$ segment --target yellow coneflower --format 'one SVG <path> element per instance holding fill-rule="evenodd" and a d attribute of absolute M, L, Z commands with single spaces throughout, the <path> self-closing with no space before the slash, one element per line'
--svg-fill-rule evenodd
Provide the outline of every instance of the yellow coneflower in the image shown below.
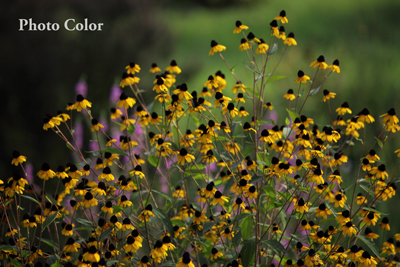
<path fill-rule="evenodd" d="M 153 91 L 156 91 L 157 94 L 163 93 L 167 93 L 168 91 L 168 89 L 166 85 L 165 84 L 165 79 L 160 76 L 158 76 L 158 77 L 155 81 L 154 83 L 157 84 L 153 87 Z"/>
<path fill-rule="evenodd" d="M 214 40 L 212 40 L 211 43 L 211 51 L 210 49 L 209 55 L 214 55 L 214 53 L 218 53 L 226 50 L 226 47 L 222 45 L 220 45 Z"/>
<path fill-rule="evenodd" d="M 269 26 L 272 30 L 273 31 L 272 36 L 274 36 L 278 38 L 279 38 L 279 33 L 278 24 L 276 20 L 273 20 L 270 24 L 270 26 Z"/>
<path fill-rule="evenodd" d="M 51 170 L 49 164 L 47 163 L 43 163 L 43 164 L 40 171 L 37 174 L 37 175 L 40 179 L 47 180 L 50 178 L 52 178 L 56 175 L 54 171 Z"/>
<path fill-rule="evenodd" d="M 75 241 L 74 239 L 70 237 L 70 239 L 69 237 L 66 244 L 63 248 L 63 252 L 68 253 L 74 252 L 78 252 L 78 249 L 81 247 L 79 243 L 75 243 Z"/>
<path fill-rule="evenodd" d="M 89 192 L 88 191 L 85 195 L 83 200 L 82 201 L 83 206 L 87 208 L 92 207 L 93 207 L 97 206 L 98 202 L 99 201 L 92 196 L 94 195 Z"/>
<path fill-rule="evenodd" d="M 260 37 L 260 42 L 258 44 L 256 51 L 257 54 L 266 54 L 266 53 L 269 48 L 268 44 L 266 44 L 264 40 L 261 38 Z"/>
<path fill-rule="evenodd" d="M 283 96 L 284 98 L 289 100 L 290 101 L 294 100 L 296 97 L 294 94 L 293 89 L 289 89 L 285 95 Z"/>
<path fill-rule="evenodd" d="M 136 263 L 138 266 L 139 267 L 147 267 L 152 265 L 150 264 L 148 256 L 144 255 L 146 256 L 144 256 Z"/>
<path fill-rule="evenodd" d="M 381 228 L 385 230 L 390 231 L 389 219 L 386 217 L 384 217 L 381 222 L 382 223 L 378 223 L 378 224 Z"/>
<path fill-rule="evenodd" d="M 242 32 L 242 30 L 247 30 L 248 28 L 248 26 L 243 25 L 241 21 L 237 20 L 235 24 L 236 27 L 233 32 L 234 34 Z"/>
<path fill-rule="evenodd" d="M 152 211 L 152 205 L 150 204 L 148 204 L 145 208 L 140 214 L 138 217 L 141 222 L 147 221 L 146 222 L 150 220 L 150 217 L 155 217 L 154 213 Z"/>
<path fill-rule="evenodd" d="M 95 246 L 91 246 L 87 252 L 83 255 L 83 259 L 84 261 L 93 262 L 99 262 L 100 260 L 100 256 Z"/>
<path fill-rule="evenodd" d="M 301 213 L 308 212 L 308 206 L 311 204 L 307 202 L 305 202 L 303 198 L 300 198 L 299 200 L 295 202 L 294 208 L 296 211 Z"/>
<path fill-rule="evenodd" d="M 321 264 L 323 264 L 323 261 L 320 259 L 318 253 L 317 255 L 314 249 L 311 249 L 309 250 L 304 262 L 306 266 L 313 266 Z"/>
<path fill-rule="evenodd" d="M 242 50 L 241 51 L 245 50 L 250 49 L 250 46 L 248 40 L 246 38 L 242 38 L 241 41 L 241 43 L 238 49 Z"/>
<path fill-rule="evenodd" d="M 377 167 L 373 167 L 370 173 L 370 174 L 375 175 L 376 178 L 378 179 L 382 178 L 383 180 L 387 178 L 388 178 L 388 172 L 387 174 L 385 164 L 382 164 Z"/>
<path fill-rule="evenodd" d="M 92 103 L 87 100 L 80 94 L 78 94 L 76 98 L 76 103 L 74 105 L 74 109 L 75 109 L 79 112 L 81 112 L 82 109 L 90 108 L 92 105 Z"/>
<path fill-rule="evenodd" d="M 301 70 L 298 71 L 298 76 L 295 81 L 297 83 L 306 83 L 309 79 L 310 81 L 310 77 L 304 74 L 305 73 Z"/>
<path fill-rule="evenodd" d="M 229 112 L 229 113 L 233 119 L 237 114 L 238 116 L 238 110 L 233 103 L 230 103 L 222 109 L 223 111 L 223 115 L 224 115 Z"/>
<path fill-rule="evenodd" d="M 325 63 L 325 59 L 323 55 L 322 55 L 318 57 L 318 59 L 310 64 L 310 67 L 314 67 L 312 68 L 318 67 L 318 68 L 323 70 L 327 68 L 329 66 Z"/>
<path fill-rule="evenodd" d="M 177 95 L 178 95 L 180 100 L 186 99 L 187 101 L 194 98 L 193 97 L 188 91 L 188 88 L 186 84 L 187 83 L 182 83 L 182 84 L 177 86 L 177 89 L 172 92 Z"/>
<path fill-rule="evenodd" d="M 121 108 L 124 107 L 125 109 L 132 108 L 134 104 L 135 106 L 136 100 L 134 98 L 128 97 L 128 95 L 124 92 L 122 92 L 119 99 L 120 99 L 117 103 L 117 107 Z"/>
<path fill-rule="evenodd" d="M 288 20 L 286 16 L 286 11 L 284 10 L 282 10 L 279 15 L 280 16 L 275 17 L 274 20 L 281 20 L 281 23 L 288 23 Z"/>
<path fill-rule="evenodd" d="M 178 66 L 175 60 L 172 60 L 170 64 L 170 66 L 169 66 L 165 69 L 171 73 L 175 73 L 179 74 L 181 73 L 181 69 Z"/>
<path fill-rule="evenodd" d="M 289 46 L 293 45 L 296 46 L 297 44 L 296 39 L 295 41 L 294 37 L 295 39 L 294 34 L 293 32 L 290 32 L 287 37 L 286 40 L 283 41 L 283 43 L 288 45 Z"/>
<path fill-rule="evenodd" d="M 99 182 L 100 181 L 104 179 L 109 182 L 114 180 L 115 179 L 113 175 L 111 174 L 111 170 L 108 166 L 104 168 L 102 174 L 101 173 L 98 177 Z"/>
<path fill-rule="evenodd" d="M 12 157 L 13 155 L 13 158 L 11 164 L 14 164 L 15 166 L 19 166 L 17 165 L 24 163 L 22 162 L 26 162 L 26 157 L 22 155 L 21 155 L 19 151 L 13 150 Z"/>
<path fill-rule="evenodd" d="M 73 234 L 73 228 L 76 226 L 73 224 L 66 224 L 63 229 L 61 233 L 63 234 L 61 235 L 68 236 L 72 236 Z"/>
<path fill-rule="evenodd" d="M 317 217 L 324 217 L 322 218 L 327 219 L 327 216 L 333 213 L 329 210 L 324 203 L 321 203 L 317 209 L 315 210 L 316 216 Z"/>
<path fill-rule="evenodd" d="M 125 70 L 126 68 L 128 74 L 134 74 L 140 72 L 141 69 L 139 65 L 137 64 L 134 63 L 136 62 L 131 61 L 130 64 L 125 67 Z"/>
<path fill-rule="evenodd" d="M 337 59 L 335 60 L 334 60 L 333 64 L 328 66 L 329 70 L 330 68 L 332 72 L 333 72 L 337 71 L 335 72 L 340 73 L 339 62 L 339 60 Z"/>
<path fill-rule="evenodd" d="M 157 240 L 154 246 L 153 250 L 151 250 L 150 254 L 151 260 L 156 262 L 161 263 L 161 262 L 167 255 L 167 253 L 163 244 L 161 240 Z M 194 267 L 193 265 L 192 267 Z"/>
<path fill-rule="evenodd" d="M 162 72 L 161 71 L 161 70 L 157 65 L 156 63 L 152 63 L 151 67 L 149 71 L 152 73 Z"/>

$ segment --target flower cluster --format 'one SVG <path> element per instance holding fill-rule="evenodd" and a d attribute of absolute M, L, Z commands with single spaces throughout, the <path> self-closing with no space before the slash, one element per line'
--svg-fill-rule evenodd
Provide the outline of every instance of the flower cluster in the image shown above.
<path fill-rule="evenodd" d="M 28 175 L 25 168 L 28 158 L 14 150 L 11 163 L 16 166 L 11 178 L 0 180 L 2 232 L 0 250 L 0 260 L 7 266 L 42 266 L 46 263 L 52 266 L 162 266 L 195 267 L 218 266 L 247 267 L 251 265 L 289 266 L 395 266 L 399 263 L 400 233 L 391 234 L 388 218 L 378 208 L 396 194 L 396 170 L 384 164 L 379 156 L 388 136 L 400 130 L 394 107 L 382 116 L 384 126 L 380 135 L 367 151 L 365 142 L 366 126 L 376 121 L 367 108 L 354 115 L 347 101 L 336 109 L 337 118 L 324 123 L 314 123 L 313 114 L 302 114 L 305 103 L 320 91 L 323 84 L 332 73 L 341 73 L 337 59 L 329 66 L 322 55 L 309 65 L 316 70 L 313 80 L 300 69 L 292 85 L 298 84 L 298 90 L 282 89 L 283 97 L 288 100 L 287 112 L 278 114 L 286 120 L 281 126 L 269 117 L 274 107 L 265 90 L 267 83 L 277 79 L 274 73 L 289 47 L 298 45 L 292 32 L 286 36 L 284 25 L 289 22 L 284 10 L 269 24 L 269 45 L 251 32 L 244 34 L 250 28 L 237 21 L 233 33 L 242 35 L 239 48 L 253 64 L 247 67 L 254 72 L 254 88 L 248 88 L 234 73 L 222 53 L 228 48 L 212 40 L 209 55 L 219 55 L 231 72 L 235 81 L 231 85 L 221 70 L 213 70 L 201 87 L 182 82 L 178 76 L 182 71 L 174 59 L 163 72 L 154 62 L 149 71 L 155 74 L 152 87 L 156 97 L 150 101 L 144 97 L 138 86 L 141 67 L 133 61 L 126 66 L 120 85 L 124 90 L 110 111 L 108 120 L 114 124 L 109 128 L 104 118 L 94 118 L 90 109 L 93 104 L 79 94 L 75 103 L 69 102 L 65 111 L 59 111 L 56 116 L 48 114 L 43 121 L 43 130 L 51 130 L 65 142 L 76 158 L 75 162 L 53 168 L 44 162 L 34 179 Z M 97 148 L 85 153 L 77 143 L 71 121 L 72 114 L 87 118 Z M 348 151 L 356 139 L 362 142 L 362 150 L 355 178 L 342 177 L 342 167 L 349 162 Z M 325 103 L 332 119 L 331 105 L 337 94 L 324 89 L 320 98 Z M 284 49 L 276 66 L 267 75 L 268 61 L 282 44 Z M 373 241 L 386 234 L 390 236 L 379 250 Z M 308 93 L 301 95 L 301 88 L 309 85 Z M 326 77 L 315 86 L 318 74 Z M 252 103 L 252 110 L 246 111 L 245 103 Z M 359 187 L 366 192 L 356 194 Z"/>

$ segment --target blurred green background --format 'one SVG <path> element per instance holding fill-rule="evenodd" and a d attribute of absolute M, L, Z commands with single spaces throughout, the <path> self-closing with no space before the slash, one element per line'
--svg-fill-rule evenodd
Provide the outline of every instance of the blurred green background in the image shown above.
<path fill-rule="evenodd" d="M 337 97 L 331 102 L 333 110 L 347 100 L 354 114 L 367 107 L 377 122 L 367 126 L 368 137 L 367 150 L 382 129 L 380 116 L 393 107 L 399 111 L 400 80 L 396 78 L 400 70 L 400 55 L 398 47 L 400 37 L 398 33 L 400 2 L 391 0 L 371 1 L 349 1 L 345 0 L 329 1 L 310 0 L 306 1 L 229 0 L 127 1 L 28 1 L 2 1 L 0 12 L 0 24 L 2 38 L 0 56 L 2 60 L 0 75 L 3 111 L 1 137 L 3 150 L 0 163 L 3 179 L 12 175 L 11 157 L 13 149 L 19 150 L 33 165 L 36 173 L 45 160 L 54 168 L 71 160 L 69 151 L 63 142 L 51 131 L 42 131 L 42 121 L 46 113 L 56 114 L 58 109 L 64 109 L 69 101 L 75 101 L 74 85 L 84 76 L 88 86 L 88 98 L 93 104 L 93 116 L 108 118 L 108 109 L 114 105 L 109 100 L 110 89 L 114 83 L 118 83 L 126 65 L 132 60 L 141 66 L 139 88 L 149 91 L 145 94 L 149 104 L 154 96 L 151 89 L 154 76 L 148 73 L 151 63 L 155 62 L 163 69 L 174 58 L 183 71 L 178 77 L 178 84 L 186 82 L 190 91 L 201 89 L 208 76 L 220 70 L 226 75 L 229 89 L 236 83 L 219 56 L 208 56 L 211 39 L 227 47 L 223 55 L 243 83 L 251 87 L 252 74 L 242 63 L 248 59 L 246 53 L 237 51 L 242 35 L 233 35 L 236 20 L 241 20 L 255 36 L 269 41 L 270 36 L 269 23 L 282 9 L 286 10 L 289 22 L 285 27 L 287 33 L 294 32 L 299 46 L 290 47 L 275 74 L 289 77 L 268 85 L 266 100 L 272 102 L 279 114 L 286 114 L 287 101 L 282 97 L 289 88 L 298 89 L 294 81 L 300 69 L 312 77 L 316 71 L 308 66 L 320 55 L 324 55 L 328 65 L 336 59 L 340 60 L 341 74 L 333 73 L 321 88 L 337 93 Z M 322 91 L 311 98 L 303 113 L 320 123 L 320 128 L 329 123 L 327 103 L 321 102 L 322 96 Z M 88 17 L 91 22 L 104 22 L 104 30 L 100 32 L 69 32 L 62 29 L 63 22 L 70 17 L 79 22 Z M 19 18 L 32 18 L 34 22 L 57 22 L 62 26 L 58 32 L 18 32 Z M 393 138 L 388 141 L 386 152 L 382 157 L 390 174 L 394 173 L 398 159 L 392 152 L 400 147 L 399 138 Z M 347 165 L 350 173 L 360 157 L 360 143 L 356 143 L 356 153 L 351 154 L 353 161 Z M 280 46 L 277 53 L 271 57 L 270 72 L 276 64 L 284 48 Z M 278 125 L 284 124 L 285 116 L 281 115 L 278 119 Z M 324 78 L 321 74 L 316 81 Z"/>

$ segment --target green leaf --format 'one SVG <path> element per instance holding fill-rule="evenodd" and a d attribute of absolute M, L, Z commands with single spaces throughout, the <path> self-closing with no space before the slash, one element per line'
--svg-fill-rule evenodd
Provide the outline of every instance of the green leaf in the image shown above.
<path fill-rule="evenodd" d="M 0 251 L 17 251 L 15 247 L 8 245 L 0 245 Z"/>
<path fill-rule="evenodd" d="M 367 192 L 369 195 L 371 192 L 372 191 L 365 186 L 361 184 L 359 184 L 360 188 L 361 188 Z"/>
<path fill-rule="evenodd" d="M 257 126 L 266 124 L 269 125 L 275 125 L 275 121 L 271 119 L 267 119 L 265 120 L 257 120 L 256 125 Z"/>
<path fill-rule="evenodd" d="M 25 195 L 19 195 L 22 197 L 26 199 L 28 199 L 36 203 L 36 204 L 41 205 L 40 202 L 39 202 L 35 199 L 32 197 Z"/>
<path fill-rule="evenodd" d="M 75 221 L 79 222 L 79 223 L 84 225 L 93 227 L 90 221 L 86 219 L 80 218 L 75 218 Z"/>
<path fill-rule="evenodd" d="M 68 142 L 66 142 L 66 143 L 67 149 L 68 147 L 71 151 L 75 151 L 74 150 L 70 143 Z"/>
<path fill-rule="evenodd" d="M 197 127 L 201 126 L 200 125 L 200 122 L 198 118 L 192 113 L 190 115 L 196 126 Z"/>
<path fill-rule="evenodd" d="M 285 124 L 288 125 L 290 124 L 289 118 L 286 118 L 285 120 Z"/>
<path fill-rule="evenodd" d="M 172 199 L 166 194 L 162 192 L 157 191 L 153 189 L 152 188 L 152 192 L 157 194 L 163 197 L 168 200 L 168 201 L 172 203 Z"/>
<path fill-rule="evenodd" d="M 14 267 L 22 267 L 22 264 L 19 262 L 12 258 L 10 258 L 10 260 Z"/>
<path fill-rule="evenodd" d="M 249 69 L 259 75 L 261 75 L 261 74 L 256 67 L 254 62 L 252 61 L 248 62 L 250 61 L 244 61 L 243 64 Z"/>
<path fill-rule="evenodd" d="M 154 104 L 156 100 L 152 101 L 148 106 L 147 104 L 147 108 L 148 112 L 151 112 Z"/>
<path fill-rule="evenodd" d="M 365 236 L 356 235 L 356 237 L 360 239 L 363 243 L 367 245 L 369 248 L 375 255 L 377 257 L 381 260 L 382 260 L 381 258 L 378 250 L 374 243 L 371 242 L 364 237 Z"/>
<path fill-rule="evenodd" d="M 248 239 L 252 236 L 254 227 L 252 217 L 245 217 L 242 222 L 239 226 L 242 228 L 241 231 L 243 239 Z"/>
<path fill-rule="evenodd" d="M 52 267 L 63 267 L 63 265 L 61 263 L 57 262 L 56 262 L 51 265 L 49 266 Z M 53 254 L 52 256 L 54 256 Z"/>
<path fill-rule="evenodd" d="M 130 124 L 129 129 L 128 127 L 128 132 L 131 137 L 135 131 L 135 124 Z"/>
<path fill-rule="evenodd" d="M 108 260 L 107 259 L 106 266 L 111 266 L 116 263 L 119 263 L 121 261 L 117 260 Z"/>
<path fill-rule="evenodd" d="M 52 214 L 49 216 L 47 218 L 43 224 L 42 228 L 42 232 L 55 220 L 58 214 L 58 211 L 56 212 L 53 214 Z"/>
<path fill-rule="evenodd" d="M 87 151 L 87 153 L 102 153 L 106 152 L 122 155 L 129 157 L 129 155 L 123 151 L 119 149 L 115 148 L 108 147 L 110 148 L 105 148 L 100 150 L 92 151 Z"/>
<path fill-rule="evenodd" d="M 371 211 L 375 213 L 384 215 L 388 215 L 390 214 L 386 214 L 374 209 L 365 207 L 365 208 L 362 209 L 364 210 Z"/>
<path fill-rule="evenodd" d="M 253 216 L 253 215 L 247 212 L 244 212 L 235 217 L 234 218 L 232 222 L 232 224 L 233 224 L 240 221 L 245 218 L 248 217 Z"/>
<path fill-rule="evenodd" d="M 375 138 L 380 148 L 384 147 L 383 146 L 383 144 L 381 140 L 376 137 Z"/>
<path fill-rule="evenodd" d="M 311 90 L 310 89 L 309 96 L 311 96 L 317 94 L 321 87 L 321 85 L 316 88 Z"/>
<path fill-rule="evenodd" d="M 157 167 L 158 163 L 158 160 L 159 158 L 153 155 L 154 156 L 149 156 L 147 159 L 150 164 L 155 167 Z"/>
<path fill-rule="evenodd" d="M 245 157 L 251 153 L 251 152 L 255 150 L 255 149 L 254 145 L 253 147 L 250 147 L 246 149 L 243 153 L 243 157 Z"/>
<path fill-rule="evenodd" d="M 112 206 L 113 210 L 113 214 L 116 214 L 125 209 L 126 208 L 120 207 L 122 206 L 114 205 L 116 206 Z"/>
<path fill-rule="evenodd" d="M 247 267 L 251 266 L 254 262 L 255 256 L 256 246 L 256 242 L 255 237 L 252 237 L 252 238 L 244 240 L 243 242 L 243 246 L 241 250 L 242 263 L 243 267 Z"/>
<path fill-rule="evenodd" d="M 290 109 L 286 109 L 293 123 L 298 116 L 299 118 L 299 115 L 298 114 L 294 112 L 289 110 Z"/>
<path fill-rule="evenodd" d="M 277 52 L 278 48 L 278 44 L 276 43 L 274 43 L 270 49 L 272 50 L 269 52 L 269 55 L 275 54 Z"/>
<path fill-rule="evenodd" d="M 242 161 L 237 161 L 239 162 L 235 162 L 231 167 L 232 171 L 236 170 L 236 169 L 239 165 L 241 162 Z"/>
<path fill-rule="evenodd" d="M 99 240 L 100 241 L 104 239 L 105 238 L 110 235 L 110 234 L 113 230 L 115 228 L 111 227 L 113 228 L 110 228 L 101 233 Z"/>
<path fill-rule="evenodd" d="M 287 76 L 274 76 L 270 77 L 267 81 L 267 82 L 271 82 L 287 78 Z"/>
<path fill-rule="evenodd" d="M 55 241 L 43 238 L 41 238 L 41 241 L 46 244 L 54 248 L 54 250 L 55 248 L 58 253 L 59 251 L 58 245 Z M 35 237 L 39 240 L 40 240 L 39 237 Z"/>
<path fill-rule="evenodd" d="M 168 232 L 169 232 L 171 236 L 174 236 L 174 232 L 172 223 L 170 219 L 163 210 L 158 209 L 153 207 L 153 211 L 156 216 L 160 219 L 162 223 L 166 228 Z"/>
<path fill-rule="evenodd" d="M 270 249 L 271 249 L 277 253 L 279 255 L 283 255 L 281 254 L 285 253 L 285 249 L 281 243 L 276 240 L 265 240 L 261 241 L 261 242 L 268 245 Z"/>
<path fill-rule="evenodd" d="M 233 238 L 233 242 L 236 248 L 237 247 L 238 247 L 240 243 L 242 238 L 241 231 L 239 231 Z"/>

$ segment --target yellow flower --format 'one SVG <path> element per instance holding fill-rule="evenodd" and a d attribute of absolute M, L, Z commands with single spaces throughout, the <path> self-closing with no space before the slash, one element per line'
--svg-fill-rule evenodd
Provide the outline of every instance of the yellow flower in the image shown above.
<path fill-rule="evenodd" d="M 303 71 L 299 70 L 298 72 L 298 76 L 295 81 L 297 83 L 306 83 L 309 79 L 310 81 L 310 77 L 306 75 L 305 75 Z"/>
<path fill-rule="evenodd" d="M 278 24 L 276 20 L 273 20 L 270 24 L 270 26 L 269 26 L 273 31 L 272 36 L 274 36 L 278 38 L 279 38 L 279 33 Z"/>
<path fill-rule="evenodd" d="M 329 92 L 327 89 L 324 89 L 323 92 L 324 95 L 323 100 L 325 102 L 331 98 L 335 98 L 336 94 L 336 93 Z"/>
<path fill-rule="evenodd" d="M 157 65 L 156 63 L 152 63 L 151 67 L 150 72 L 153 73 L 161 72 L 161 70 Z"/>
<path fill-rule="evenodd" d="M 187 162 L 191 162 L 195 160 L 195 157 L 193 155 L 189 154 L 188 153 L 186 149 L 184 148 L 182 148 L 179 153 L 178 160 L 178 164 L 184 165 L 186 161 Z"/>
<path fill-rule="evenodd" d="M 352 221 L 348 221 L 342 225 L 339 229 L 340 230 L 341 230 L 344 236 L 349 235 L 349 236 L 356 235 L 357 233 L 356 229 L 354 227 L 354 223 L 353 225 Z"/>
<path fill-rule="evenodd" d="M 143 256 L 140 261 L 139 260 L 136 264 L 139 266 L 137 267 L 144 267 L 151 266 L 151 265 L 149 261 L 148 256 Z"/>
<path fill-rule="evenodd" d="M 129 65 L 125 67 L 127 68 L 124 69 L 127 69 L 127 73 L 130 74 L 134 74 L 140 72 L 141 69 L 139 65 L 137 64 L 134 63 L 136 62 L 131 61 Z"/>
<path fill-rule="evenodd" d="M 295 39 L 294 38 L 294 33 L 292 32 L 290 33 L 289 33 L 286 39 L 286 40 L 283 41 L 283 43 L 289 45 L 287 46 L 295 45 L 293 46 L 297 45 L 297 43 Z"/>
<path fill-rule="evenodd" d="M 288 23 L 288 19 L 287 19 L 285 10 L 282 10 L 279 15 L 280 16 L 275 17 L 274 20 L 281 20 L 281 23 Z"/>
<path fill-rule="evenodd" d="M 214 40 L 212 40 L 211 43 L 211 49 L 209 53 L 209 55 L 214 55 L 214 53 L 218 53 L 226 50 L 226 47 L 222 45 L 220 45 Z"/>
<path fill-rule="evenodd" d="M 290 101 L 294 100 L 296 98 L 294 94 L 293 89 L 289 89 L 285 95 L 283 97 L 289 100 Z"/>
<path fill-rule="evenodd" d="M 224 202 L 228 202 L 230 200 L 227 197 L 223 196 L 221 192 L 217 190 L 214 195 L 214 198 L 212 202 L 211 201 L 211 205 L 215 205 L 220 204 L 222 207 L 224 204 Z"/>
<path fill-rule="evenodd" d="M 51 170 L 49 164 L 47 163 L 43 163 L 43 164 L 40 171 L 37 174 L 40 179 L 47 180 L 50 178 L 53 178 L 55 176 L 55 172 Z"/>
<path fill-rule="evenodd" d="M 347 113 L 352 114 L 352 112 L 349 108 L 349 106 L 348 102 L 344 102 L 341 106 L 342 107 L 337 108 L 336 111 L 338 114 L 339 115 L 345 115 Z"/>
<path fill-rule="evenodd" d="M 69 237 L 66 244 L 63 248 L 63 252 L 67 253 L 70 252 L 68 253 L 74 252 L 78 252 L 78 249 L 81 247 L 79 243 L 75 243 L 75 241 L 74 239 L 70 237 L 70 239 Z"/>
<path fill-rule="evenodd" d="M 26 161 L 26 157 L 22 155 L 20 155 L 20 153 L 18 151 L 14 150 L 12 154 L 13 156 L 13 158 L 11 164 L 15 164 L 13 165 L 18 166 L 20 164 L 21 164 Z"/>
<path fill-rule="evenodd" d="M 262 38 L 261 40 L 260 38 L 260 42 L 258 44 L 256 51 L 257 54 L 266 54 L 266 53 L 269 48 L 269 47 Z"/>
<path fill-rule="evenodd" d="M 95 246 L 91 246 L 87 252 L 83 255 L 83 259 L 84 261 L 95 262 L 99 262 L 100 260 L 100 256 Z"/>
<path fill-rule="evenodd" d="M 73 228 L 76 226 L 73 224 L 66 224 L 62 231 L 62 235 L 67 236 L 72 236 L 73 234 Z"/>
<path fill-rule="evenodd" d="M 329 210 L 324 203 L 321 203 L 317 209 L 315 210 L 316 216 L 317 217 L 324 217 L 322 218 L 327 219 L 327 215 L 333 214 L 331 213 L 333 212 Z"/>
<path fill-rule="evenodd" d="M 93 132 L 98 131 L 101 129 L 99 128 L 104 128 L 104 126 L 100 123 L 99 122 L 97 119 L 92 119 L 91 123 L 92 123 L 91 131 Z"/>
<path fill-rule="evenodd" d="M 184 84 L 178 85 L 176 90 L 174 90 L 174 94 L 177 94 L 179 97 L 180 101 L 183 101 L 181 100 L 186 99 L 187 101 L 193 98 L 193 97 L 188 91 L 188 89 L 186 83 L 182 83 Z"/>
<path fill-rule="evenodd" d="M 98 177 L 99 182 L 100 181 L 104 179 L 109 182 L 114 180 L 114 176 L 111 173 L 111 169 L 109 167 L 105 167 L 103 170 L 102 175 L 101 173 Z"/>
<path fill-rule="evenodd" d="M 314 67 L 319 67 L 319 69 L 323 69 L 323 70 L 327 68 L 329 66 L 325 63 L 325 59 L 323 55 L 322 55 L 320 56 L 319 56 L 317 60 L 311 63 L 310 66 L 311 67 L 316 68 Z"/>
<path fill-rule="evenodd" d="M 337 71 L 335 72 L 340 73 L 339 62 L 339 60 L 335 59 L 337 60 L 334 60 L 333 64 L 328 66 L 329 70 L 330 68 L 332 72 L 333 72 Z"/>
<path fill-rule="evenodd" d="M 179 74 L 181 73 L 181 69 L 177 66 L 177 64 L 175 60 L 172 60 L 170 64 L 170 66 L 169 66 L 165 69 L 171 73 L 175 73 Z"/>
<path fill-rule="evenodd" d="M 166 93 L 168 92 L 168 89 L 166 85 L 165 84 L 165 79 L 163 77 L 159 76 L 158 77 L 155 81 L 156 85 L 153 87 L 153 91 L 156 91 L 157 94 L 159 94 L 163 92 Z M 143 109 L 144 108 L 140 107 L 140 113 Z M 147 114 L 147 113 L 143 114 L 139 114 L 143 116 Z M 138 114 L 135 113 L 136 117 Z M 137 110 L 139 108 L 138 106 Z"/>
<path fill-rule="evenodd" d="M 117 107 L 121 108 L 124 107 L 126 109 L 130 108 L 128 107 L 133 107 L 134 104 L 135 106 L 136 100 L 134 98 L 128 97 L 128 95 L 124 92 L 122 92 L 120 96 L 120 99 L 117 103 Z"/>
<path fill-rule="evenodd" d="M 181 257 L 176 265 L 176 267 L 195 267 L 195 266 L 192 262 L 190 258 L 190 256 L 188 252 L 185 252 L 182 257 Z"/>
<path fill-rule="evenodd" d="M 234 34 L 239 33 L 243 30 L 247 30 L 248 28 L 249 27 L 244 25 L 240 22 L 242 21 L 237 20 L 235 24 L 236 27 L 233 32 Z"/>
<path fill-rule="evenodd" d="M 248 42 L 246 38 L 242 38 L 241 40 L 241 44 L 240 44 L 239 48 L 241 51 L 245 50 L 250 49 L 250 47 Z"/>
<path fill-rule="evenodd" d="M 147 221 L 146 222 L 150 220 L 150 217 L 155 217 L 154 213 L 152 211 L 152 205 L 150 204 L 148 204 L 145 208 L 140 214 L 138 217 L 141 222 Z"/>
<path fill-rule="evenodd" d="M 124 88 L 125 86 L 129 86 L 135 84 L 135 83 L 139 83 L 140 79 L 141 78 L 136 77 L 132 74 L 129 74 L 125 72 L 126 73 L 123 73 L 121 82 L 120 83 L 120 87 Z"/>
<path fill-rule="evenodd" d="M 301 213 L 308 212 L 308 207 L 309 203 L 304 201 L 303 197 L 302 199 L 301 197 L 299 200 L 295 202 L 294 208 L 296 211 Z"/>
<path fill-rule="evenodd" d="M 160 263 L 161 263 L 162 259 L 163 259 L 168 255 L 163 244 L 161 240 L 157 240 L 154 246 L 154 248 L 155 249 L 151 250 L 150 254 L 152 261 L 154 261 Z M 177 265 L 178 266 L 179 262 Z M 194 267 L 193 265 L 192 267 Z"/>
<path fill-rule="evenodd" d="M 78 112 L 81 112 L 82 109 L 90 108 L 92 105 L 92 103 L 87 100 L 80 94 L 76 96 L 76 102 L 74 106 L 74 109 L 77 109 Z"/>

